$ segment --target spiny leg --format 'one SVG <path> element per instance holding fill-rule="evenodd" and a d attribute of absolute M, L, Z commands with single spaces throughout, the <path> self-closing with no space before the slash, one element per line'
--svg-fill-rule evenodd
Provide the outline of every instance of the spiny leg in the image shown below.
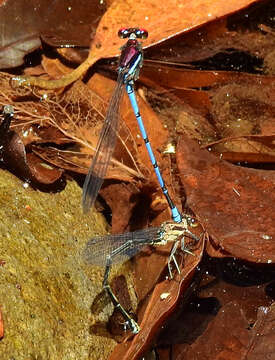
<path fill-rule="evenodd" d="M 199 242 L 199 238 L 197 236 L 187 229 L 185 229 L 185 233 L 182 238 L 181 241 L 181 250 L 186 253 L 194 256 L 194 255 L 185 245 L 185 235 L 190 238 L 194 240 L 195 242 Z"/>
<path fill-rule="evenodd" d="M 173 277 L 172 271 L 171 262 L 174 262 L 176 268 L 179 274 L 180 274 L 180 270 L 179 266 L 175 257 L 175 254 L 177 250 L 179 243 L 179 241 L 176 241 L 173 246 L 170 253 L 168 260 L 168 265 L 167 263 L 169 274 L 170 279 L 174 278 Z"/>
<path fill-rule="evenodd" d="M 108 255 L 107 258 L 106 265 L 103 282 L 103 287 L 106 291 L 112 302 L 114 306 L 121 314 L 125 320 L 126 322 L 126 327 L 129 327 L 131 331 L 136 335 L 139 331 L 139 327 L 138 325 L 130 316 L 120 303 L 116 296 L 114 294 L 109 284 L 108 280 L 111 268 L 112 260 L 111 255 Z"/>
<path fill-rule="evenodd" d="M 175 254 L 178 248 L 180 241 L 180 247 L 182 251 L 190 255 L 194 256 L 196 255 L 185 246 L 185 238 L 186 236 L 198 242 L 199 240 L 200 239 L 187 228 L 188 224 L 187 218 L 186 221 L 181 224 L 182 225 L 182 229 L 181 230 L 171 229 L 169 233 L 170 233 L 170 236 L 168 236 L 167 240 L 169 240 L 169 237 L 173 238 L 173 236 L 177 235 L 178 237 L 181 236 L 181 239 L 176 241 L 171 250 L 168 260 L 168 266 L 169 276 L 171 280 L 173 277 L 171 263 L 173 262 L 176 268 L 178 273 L 180 274 L 180 270 L 179 267 Z M 172 226 L 172 228 L 177 227 L 177 225 Z"/>

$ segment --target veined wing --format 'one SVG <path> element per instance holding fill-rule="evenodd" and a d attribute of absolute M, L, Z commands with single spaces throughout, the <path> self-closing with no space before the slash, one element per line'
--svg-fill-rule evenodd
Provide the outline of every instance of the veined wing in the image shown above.
<path fill-rule="evenodd" d="M 119 120 L 119 108 L 120 102 L 123 92 L 123 74 L 121 73 L 118 77 L 117 83 L 109 104 L 104 124 L 100 134 L 95 154 L 91 166 L 84 182 L 82 198 L 82 204 L 84 213 L 88 211 L 94 204 L 105 177 L 109 163 L 113 153 L 116 143 Z"/>
<path fill-rule="evenodd" d="M 96 237 L 89 240 L 83 253 L 83 257 L 86 263 L 96 265 L 105 266 L 106 262 L 106 257 L 110 254 L 113 263 L 120 263 L 125 261 L 137 254 L 145 245 L 152 244 L 157 242 L 161 239 L 163 230 L 161 227 L 152 227 L 145 229 L 139 230 L 132 232 L 127 232 L 122 234 L 118 234 L 102 236 Z"/>

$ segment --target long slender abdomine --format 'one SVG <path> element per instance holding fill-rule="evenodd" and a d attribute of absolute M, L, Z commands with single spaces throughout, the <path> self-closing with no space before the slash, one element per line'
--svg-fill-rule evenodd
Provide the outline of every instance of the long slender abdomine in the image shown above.
<path fill-rule="evenodd" d="M 119 30 L 118 35 L 122 38 L 129 38 L 127 42 L 121 49 L 121 54 L 119 62 L 118 75 L 118 81 L 111 99 L 104 123 L 98 142 L 95 154 L 90 168 L 85 180 L 83 188 L 82 205 L 85 213 L 93 206 L 106 174 L 108 165 L 112 156 L 116 142 L 119 122 L 119 106 L 122 95 L 122 90 L 124 84 L 126 87 L 126 91 L 128 95 L 139 126 L 139 128 L 152 164 L 163 193 L 171 210 L 173 220 L 179 224 L 182 220 L 182 216 L 170 197 L 168 190 L 165 184 L 158 165 L 142 120 L 133 87 L 135 82 L 139 76 L 139 72 L 143 62 L 143 56 L 141 43 L 136 39 L 143 39 L 148 37 L 148 33 L 145 29 L 131 28 L 124 28 Z"/>

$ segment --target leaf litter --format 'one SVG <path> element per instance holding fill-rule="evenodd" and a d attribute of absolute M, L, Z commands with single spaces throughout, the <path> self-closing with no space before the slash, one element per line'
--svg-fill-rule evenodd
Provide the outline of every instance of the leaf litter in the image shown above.
<path fill-rule="evenodd" d="M 185 69 L 145 64 L 140 81 L 156 90 L 151 97 L 152 104 L 157 91 L 162 103 L 172 103 L 171 109 L 154 108 L 160 116 L 155 115 L 145 102 L 142 106 L 142 113 L 148 122 L 150 136 L 154 149 L 161 150 L 168 139 L 175 140 L 176 136 L 182 137 L 177 148 L 177 162 L 188 205 L 202 225 L 197 235 L 204 234 L 195 253 L 196 257 L 187 257 L 181 274 L 172 281 L 160 281 L 165 270 L 167 256 L 160 255 L 154 263 L 154 255 L 139 259 L 143 272 L 147 265 L 148 283 L 146 289 L 143 281 L 137 282 L 137 292 L 142 300 L 138 314 L 142 327 L 141 334 L 116 349 L 111 358 L 135 358 L 149 349 L 161 326 L 179 301 L 179 294 L 193 288 L 194 270 L 201 260 L 205 243 L 207 253 L 220 258 L 231 257 L 248 260 L 253 263 L 273 263 L 274 220 L 272 216 L 274 182 L 272 171 L 248 169 L 231 165 L 199 148 L 191 139 L 199 140 L 202 148 L 207 148 L 233 162 L 251 158 L 260 164 L 265 161 L 273 162 L 273 156 L 274 78 L 269 72 L 272 66 L 257 74 L 216 70 L 202 70 L 204 65 L 198 62 L 225 52 L 230 56 L 227 46 L 234 46 L 236 51 L 247 51 L 255 56 L 260 45 L 255 45 L 258 34 L 241 36 L 239 31 L 229 31 L 227 22 L 223 19 L 222 23 L 212 22 L 212 27 L 204 30 L 208 41 L 206 47 L 201 46 L 186 34 L 187 53 L 194 69 Z M 26 122 L 36 131 L 28 129 L 24 142 L 33 152 L 57 167 L 85 174 L 90 162 L 90 155 L 94 150 L 98 133 L 101 127 L 108 99 L 101 93 L 97 95 L 94 87 L 97 83 L 104 89 L 110 88 L 102 77 L 94 77 L 90 82 L 92 89 L 79 81 L 70 88 L 54 93 L 34 89 L 34 94 L 18 90 L 10 90 L 7 80 L 2 96 L 2 105 L 9 103 L 16 107 L 19 124 L 14 124 L 19 131 L 26 133 Z M 170 15 L 171 21 L 163 20 L 158 11 L 151 12 L 154 2 L 146 1 L 143 8 L 135 9 L 130 2 L 115 1 L 102 18 L 95 35 L 87 61 L 64 80 L 47 83 L 47 74 L 57 78 L 71 70 L 58 61 L 51 63 L 49 59 L 44 59 L 44 67 L 29 69 L 29 73 L 44 73 L 42 82 L 34 81 L 37 86 L 63 87 L 76 79 L 98 59 L 116 56 L 121 43 L 114 35 L 121 25 L 126 26 L 124 14 L 129 22 L 134 19 L 134 24 L 146 24 L 150 35 L 144 43 L 145 48 L 165 42 L 155 48 L 169 44 L 168 39 L 209 22 L 212 18 L 227 15 L 256 1 L 221 4 L 213 10 L 210 2 L 198 1 L 190 3 L 190 11 L 175 6 L 177 2 L 169 1 L 165 12 Z M 123 110 L 122 139 L 116 152 L 118 158 L 123 159 L 119 164 L 113 159 L 107 179 L 129 182 L 124 190 L 112 183 L 104 189 L 115 220 L 114 231 L 126 230 L 132 220 L 130 211 L 135 207 L 131 196 L 138 197 L 139 191 L 146 191 L 140 181 L 148 177 L 148 182 L 155 186 L 147 160 L 136 133 L 133 115 L 127 113 L 127 104 Z M 222 315 L 228 312 L 228 319 L 235 314 L 240 320 L 241 326 L 236 324 L 236 334 L 242 333 L 246 318 L 235 313 L 236 306 L 233 302 L 223 308 L 205 334 L 205 340 L 201 339 L 191 356 L 203 352 L 207 358 L 207 350 L 201 343 L 207 343 L 207 335 L 215 336 L 227 321 Z M 220 344 L 228 358 L 241 358 L 239 353 L 232 350 L 232 343 L 223 343 L 221 335 Z M 260 28 L 262 43 L 272 33 L 263 24 Z M 171 155 L 164 157 L 158 156 L 163 167 L 168 163 L 171 170 Z M 266 44 L 258 55 L 266 58 L 271 49 Z M 167 130 L 162 130 L 159 117 L 167 116 Z M 156 223 L 164 220 L 168 213 L 161 212 L 155 219 Z M 151 218 L 150 210 L 139 223 L 144 224 Z M 268 313 L 269 306 L 259 309 L 259 319 L 263 312 Z M 250 345 L 254 347 L 256 337 L 252 338 Z M 150 92 L 144 94 L 150 101 Z M 124 219 L 119 222 L 120 211 Z M 200 28 L 194 32 L 199 37 Z M 119 209 L 118 200 L 124 204 Z M 265 329 L 265 319 L 260 325 Z M 255 44 L 253 50 L 249 43 Z M 176 184 L 177 194 L 180 188 Z M 177 16 L 183 11 L 184 16 Z M 186 201 L 182 196 L 179 201 Z M 30 97 L 31 101 L 23 102 Z M 123 19 L 120 14 L 123 9 Z M 215 46 L 211 42 L 214 38 Z"/>

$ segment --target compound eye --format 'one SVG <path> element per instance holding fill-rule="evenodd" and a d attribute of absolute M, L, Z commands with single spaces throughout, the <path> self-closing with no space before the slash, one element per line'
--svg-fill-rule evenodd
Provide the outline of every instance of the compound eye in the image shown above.
<path fill-rule="evenodd" d="M 188 215 L 187 220 L 189 226 L 194 228 L 198 226 L 199 224 L 198 220 L 195 218 L 191 216 L 189 216 Z"/>
<path fill-rule="evenodd" d="M 126 38 L 130 36 L 131 31 L 128 31 L 131 29 L 125 28 L 121 28 L 118 32 L 118 36 L 121 38 Z"/>
<path fill-rule="evenodd" d="M 136 37 L 142 39 L 146 39 L 148 36 L 148 31 L 144 29 L 141 29 L 137 28 L 136 30 L 135 28 L 135 33 Z"/>

